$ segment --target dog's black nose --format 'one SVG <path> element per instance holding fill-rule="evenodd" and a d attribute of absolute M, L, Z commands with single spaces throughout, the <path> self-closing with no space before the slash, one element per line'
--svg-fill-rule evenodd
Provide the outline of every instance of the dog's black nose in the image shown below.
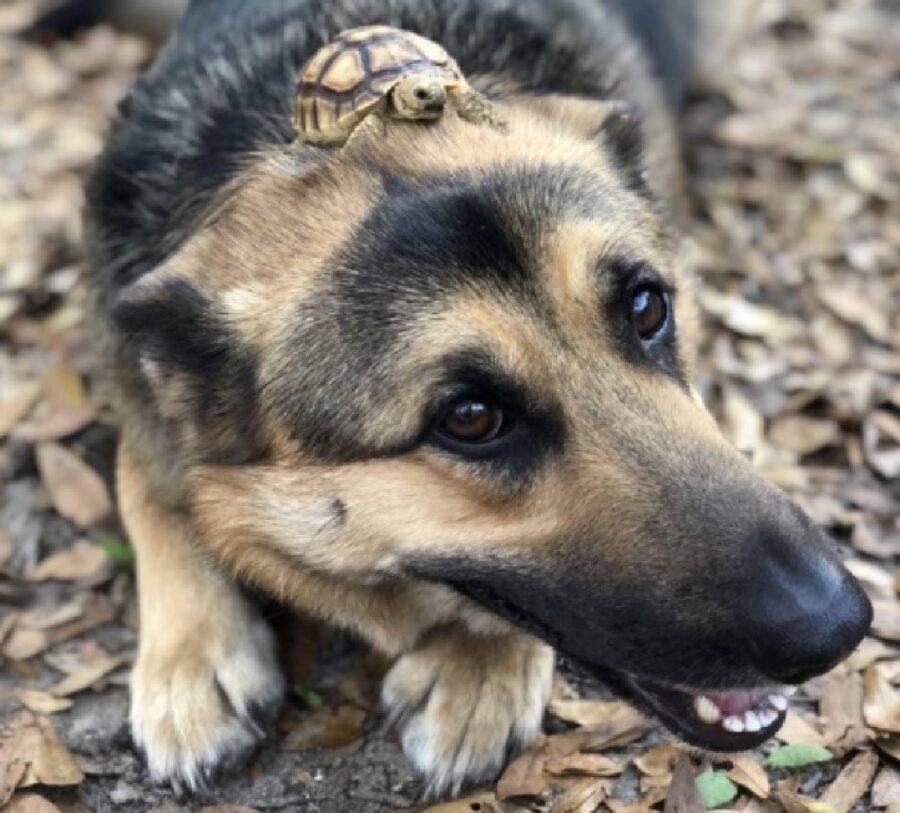
<path fill-rule="evenodd" d="M 858 582 L 836 558 L 820 553 L 824 545 L 815 545 L 818 549 L 770 539 L 763 555 L 755 561 L 742 607 L 753 660 L 757 668 L 779 682 L 797 684 L 826 671 L 848 655 L 865 635 L 872 621 L 872 605 Z"/>

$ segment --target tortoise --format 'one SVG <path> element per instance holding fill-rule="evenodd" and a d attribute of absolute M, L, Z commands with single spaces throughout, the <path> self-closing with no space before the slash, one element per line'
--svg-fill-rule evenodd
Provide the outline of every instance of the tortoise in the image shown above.
<path fill-rule="evenodd" d="M 301 71 L 294 114 L 294 124 L 301 140 L 315 145 L 327 147 L 343 145 L 363 120 L 373 114 L 379 117 L 410 120 L 436 120 L 442 116 L 448 103 L 452 103 L 461 119 L 476 123 L 492 122 L 490 102 L 468 84 L 457 64 L 440 45 L 412 32 L 381 25 L 344 30 L 331 42 L 316 52 Z"/>

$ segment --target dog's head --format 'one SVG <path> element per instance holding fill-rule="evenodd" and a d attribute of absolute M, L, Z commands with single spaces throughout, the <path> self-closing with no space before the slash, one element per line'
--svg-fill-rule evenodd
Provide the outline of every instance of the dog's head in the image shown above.
<path fill-rule="evenodd" d="M 853 648 L 870 624 L 870 605 L 820 532 L 782 493 L 762 480 L 720 434 L 691 385 L 696 325 L 688 283 L 675 261 L 673 240 L 642 169 L 638 135 L 626 112 L 611 104 L 549 118 L 534 104 L 504 109 L 508 128 L 475 127 L 448 117 L 437 125 L 388 124 L 387 134 L 362 137 L 333 155 L 299 148 L 261 157 L 234 186 L 214 218 L 176 257 L 125 295 L 117 316 L 136 340 L 158 407 L 194 460 L 187 481 L 194 510 L 222 555 L 248 576 L 289 591 L 293 572 L 325 574 L 337 584 L 408 585 L 465 614 L 474 606 L 529 630 L 603 675 L 695 744 L 731 750 L 754 746 L 778 727 L 785 702 L 774 690 L 824 671 Z"/>

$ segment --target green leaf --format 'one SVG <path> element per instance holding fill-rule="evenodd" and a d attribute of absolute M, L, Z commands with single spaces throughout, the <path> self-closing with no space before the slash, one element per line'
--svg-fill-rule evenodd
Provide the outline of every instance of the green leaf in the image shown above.
<path fill-rule="evenodd" d="M 133 549 L 129 543 L 110 536 L 100 536 L 97 541 L 104 550 L 106 554 L 113 563 L 122 569 L 133 570 L 135 562 L 135 554 Z"/>
<path fill-rule="evenodd" d="M 322 707 L 324 702 L 320 694 L 310 689 L 305 688 L 302 684 L 294 684 L 292 687 L 293 694 L 303 701 L 308 708 L 313 709 L 318 709 Z"/>
<path fill-rule="evenodd" d="M 827 749 L 817 745 L 799 744 L 793 744 L 779 747 L 768 756 L 767 763 L 772 766 L 786 768 L 797 768 L 819 762 L 829 761 L 834 758 L 832 753 Z"/>
<path fill-rule="evenodd" d="M 707 771 L 697 776 L 695 782 L 701 798 L 706 809 L 713 809 L 724 805 L 732 801 L 738 795 L 738 788 L 728 777 L 724 771 Z"/>

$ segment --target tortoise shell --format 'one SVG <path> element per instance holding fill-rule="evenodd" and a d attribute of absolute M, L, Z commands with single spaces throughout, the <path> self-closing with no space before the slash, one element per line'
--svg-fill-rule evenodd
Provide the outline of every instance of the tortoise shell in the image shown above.
<path fill-rule="evenodd" d="M 456 63 L 440 45 L 414 33 L 386 26 L 369 26 L 344 31 L 334 40 L 315 53 L 301 71 L 294 117 L 294 125 L 301 139 L 316 144 L 342 144 L 361 121 L 389 98 L 389 94 L 404 77 L 421 73 L 439 77 L 449 89 L 464 81 Z"/>

